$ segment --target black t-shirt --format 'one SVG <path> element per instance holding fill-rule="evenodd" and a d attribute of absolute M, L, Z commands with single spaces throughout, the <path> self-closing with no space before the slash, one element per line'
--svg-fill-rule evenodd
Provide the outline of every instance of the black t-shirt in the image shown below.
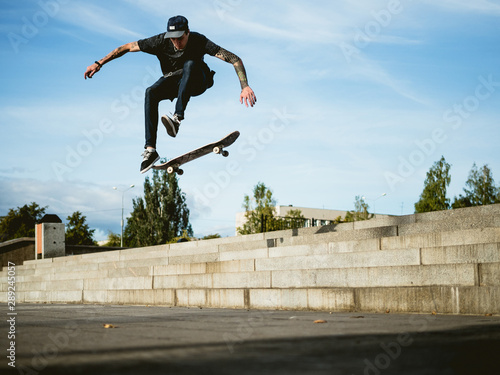
<path fill-rule="evenodd" d="M 173 44 L 169 38 L 165 38 L 165 32 L 149 38 L 139 40 L 138 44 L 141 51 L 158 56 L 163 74 L 176 71 L 183 68 L 185 62 L 189 60 L 199 61 L 203 61 L 205 53 L 214 56 L 221 48 L 212 42 L 202 34 L 195 32 L 190 32 L 188 42 L 184 50 L 176 50 Z"/>

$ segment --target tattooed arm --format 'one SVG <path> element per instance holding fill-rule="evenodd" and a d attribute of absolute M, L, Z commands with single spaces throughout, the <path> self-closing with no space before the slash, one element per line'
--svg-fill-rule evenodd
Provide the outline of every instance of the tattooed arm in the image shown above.
<path fill-rule="evenodd" d="M 103 65 L 110 61 L 122 56 L 128 52 L 136 52 L 140 51 L 140 49 L 137 41 L 135 42 L 127 43 L 117 48 L 112 51 L 106 56 L 100 60 L 97 61 L 93 64 L 87 67 L 84 77 L 92 78 L 94 74 L 98 72 Z"/>
<path fill-rule="evenodd" d="M 220 46 L 218 52 L 216 52 L 214 56 L 233 65 L 239 79 L 242 90 L 240 96 L 240 102 L 248 107 L 249 105 L 252 107 L 254 106 L 257 100 L 255 95 L 253 91 L 248 84 L 248 81 L 245 68 L 241 59 L 237 56 L 221 47 Z"/>

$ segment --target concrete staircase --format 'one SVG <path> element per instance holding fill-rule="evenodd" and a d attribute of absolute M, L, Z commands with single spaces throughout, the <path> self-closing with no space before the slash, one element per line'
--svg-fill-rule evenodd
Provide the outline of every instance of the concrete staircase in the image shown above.
<path fill-rule="evenodd" d="M 31 261 L 16 267 L 16 303 L 42 303 L 132 304 L 255 309 L 298 309 L 338 311 L 448 313 L 453 314 L 500 314 L 500 205 L 487 206 L 397 217 L 388 217 L 361 222 L 200 241 Z M 0 302 L 7 302 L 7 268 L 0 275 L 1 285 Z"/>

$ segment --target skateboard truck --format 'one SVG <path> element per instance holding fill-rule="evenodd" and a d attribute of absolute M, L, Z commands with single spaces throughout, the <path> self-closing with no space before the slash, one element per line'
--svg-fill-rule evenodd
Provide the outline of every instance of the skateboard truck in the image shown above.
<path fill-rule="evenodd" d="M 229 152 L 225 150 L 224 150 L 222 146 L 216 146 L 213 148 L 213 152 L 217 154 L 221 154 L 223 157 L 227 157 L 229 156 Z"/>
<path fill-rule="evenodd" d="M 168 174 L 177 173 L 179 175 L 183 175 L 184 171 L 177 166 L 169 166 L 166 170 Z"/>

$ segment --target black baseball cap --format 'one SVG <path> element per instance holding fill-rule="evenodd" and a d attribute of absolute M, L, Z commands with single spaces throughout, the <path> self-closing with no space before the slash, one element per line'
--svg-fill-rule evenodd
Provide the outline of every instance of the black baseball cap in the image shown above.
<path fill-rule="evenodd" d="M 172 17 L 168 20 L 167 25 L 167 31 L 165 34 L 165 38 L 178 38 L 182 36 L 188 29 L 188 20 L 183 16 L 177 15 L 179 16 Z"/>

